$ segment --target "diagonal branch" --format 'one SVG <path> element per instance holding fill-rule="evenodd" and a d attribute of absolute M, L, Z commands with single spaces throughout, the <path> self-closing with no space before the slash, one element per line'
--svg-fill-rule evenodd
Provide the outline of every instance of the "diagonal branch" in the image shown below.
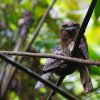
<path fill-rule="evenodd" d="M 18 51 L 21 47 L 23 44 L 24 42 L 25 44 L 26 37 L 29 31 L 29 30 L 31 27 L 33 23 L 33 16 L 31 12 L 27 11 L 26 12 L 25 10 L 24 15 L 23 17 L 19 19 L 19 26 L 18 24 L 19 28 L 19 30 L 18 34 L 19 32 L 18 39 L 16 42 L 16 45 L 14 49 L 14 51 Z M 5 97 L 7 90 L 8 87 L 13 75 L 12 75 L 15 69 L 15 68 L 10 65 L 12 64 L 8 64 L 8 65 L 6 64 L 8 63 L 4 64 L 3 69 L 5 67 L 6 69 L 6 65 L 8 69 L 6 70 L 8 71 L 5 70 L 5 74 L 3 75 L 1 83 L 1 87 L 0 92 L 1 90 L 1 96 L 4 97 Z M 11 59 L 16 60 L 16 57 L 14 56 L 11 57 L 13 58 Z"/>
<path fill-rule="evenodd" d="M 26 67 L 24 67 L 18 63 L 14 61 L 8 57 L 2 54 L 0 54 L 0 58 L 3 60 L 4 60 L 9 63 L 11 64 L 18 69 L 24 72 L 30 76 L 37 80 L 39 80 L 51 88 L 65 97 L 71 100 L 80 100 L 78 98 L 74 96 L 69 93 L 64 91 L 60 88 L 59 88 L 52 83 L 43 79 L 36 73 L 32 71 Z"/>
<path fill-rule="evenodd" d="M 77 51 L 77 49 L 80 43 L 81 39 L 85 32 L 87 26 L 92 14 L 97 2 L 97 0 L 92 0 L 92 1 L 86 15 L 84 19 L 78 34 L 75 41 L 74 47 L 72 52 L 72 56 L 74 56 Z"/>
<path fill-rule="evenodd" d="M 61 60 L 68 61 L 74 63 L 82 64 L 91 65 L 95 65 L 100 66 L 100 61 L 98 60 L 99 61 L 93 60 L 88 60 L 71 57 L 68 57 L 64 56 L 51 54 L 43 53 L 36 53 L 24 52 L 20 52 L 6 51 L 0 51 L 0 54 L 12 55 L 21 56 L 36 57 L 45 58 L 51 58 Z"/>
<path fill-rule="evenodd" d="M 50 10 L 53 6 L 55 4 L 56 0 L 53 0 L 51 4 L 47 9 L 45 14 L 44 15 L 41 19 L 32 37 L 28 45 L 28 47 L 27 45 L 24 51 L 28 51 L 28 50 L 31 46 L 34 41 L 38 35 L 41 28 Z M 5 91 L 1 94 L 2 98 L 3 96 L 4 98 L 5 92 L 6 91 L 8 86 L 12 79 L 12 78 L 14 75 L 16 71 L 16 68 L 12 68 L 14 69 L 10 72 L 9 71 L 10 74 L 8 79 L 7 80 L 5 88 L 4 86 L 5 90 L 4 88 Z M 20 61 L 18 62 L 21 62 L 23 58 L 22 58 L 18 60 Z"/>
<path fill-rule="evenodd" d="M 56 0 L 53 0 L 51 5 L 47 8 L 47 10 L 45 14 L 40 21 L 34 33 L 34 34 L 31 39 L 29 44 L 26 48 L 25 51 L 27 51 L 35 40 L 38 35 L 41 28 L 49 12 L 53 6 L 55 4 Z"/>
<path fill-rule="evenodd" d="M 75 56 L 75 55 L 77 51 L 77 49 L 80 43 L 81 39 L 84 34 L 85 30 L 90 19 L 94 9 L 97 2 L 97 0 L 92 0 L 90 6 L 84 19 L 78 34 L 76 38 L 74 47 L 71 55 L 72 57 Z M 66 75 L 62 74 L 56 84 L 58 87 L 62 82 L 63 80 Z M 56 94 L 54 93 L 56 92 L 52 91 L 49 96 L 48 100 L 52 100 L 50 99 Z M 71 64 L 72 63 L 68 62 L 68 66 L 66 66 L 66 70 L 69 65 L 71 68 Z"/>

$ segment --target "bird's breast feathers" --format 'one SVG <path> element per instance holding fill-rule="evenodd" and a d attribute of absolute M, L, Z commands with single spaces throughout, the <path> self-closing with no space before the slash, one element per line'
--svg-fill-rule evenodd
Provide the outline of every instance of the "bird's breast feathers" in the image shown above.
<path fill-rule="evenodd" d="M 56 68 L 61 67 L 64 63 L 66 61 L 54 59 L 50 58 L 49 57 L 46 61 L 45 66 L 44 64 L 43 72 L 46 73 L 50 71 L 55 69 Z M 74 42 L 70 43 L 70 45 L 64 49 L 61 48 L 61 45 L 58 46 L 52 50 L 52 54 L 64 56 L 70 56 L 72 50 L 74 45 Z"/>
<path fill-rule="evenodd" d="M 74 46 L 74 42 L 73 41 L 69 44 L 69 48 L 70 52 L 72 51 Z"/>

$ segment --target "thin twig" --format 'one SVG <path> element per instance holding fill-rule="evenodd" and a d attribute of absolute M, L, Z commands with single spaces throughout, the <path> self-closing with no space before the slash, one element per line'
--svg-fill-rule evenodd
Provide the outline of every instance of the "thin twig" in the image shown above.
<path fill-rule="evenodd" d="M 24 72 L 35 79 L 40 81 L 47 85 L 47 86 L 51 88 L 62 95 L 67 98 L 70 98 L 70 100 L 80 100 L 69 93 L 64 91 L 60 88 L 59 88 L 52 83 L 43 79 L 36 73 L 26 67 L 24 67 L 18 63 L 14 61 L 8 57 L 2 54 L 0 54 L 0 58 L 3 60 L 4 60 L 9 63 L 11 64 L 18 69 Z"/>
<path fill-rule="evenodd" d="M 56 0 L 53 0 L 51 5 L 47 8 L 47 10 L 42 18 L 39 23 L 34 33 L 32 34 L 34 34 L 31 39 L 29 44 L 26 48 L 25 51 L 27 51 L 35 40 L 38 35 L 41 28 L 49 12 L 53 6 L 55 4 Z"/>
<path fill-rule="evenodd" d="M 98 60 L 91 60 L 83 59 L 71 57 L 66 56 L 68 57 L 64 56 L 58 55 L 43 53 L 36 53 L 24 52 L 20 52 L 6 51 L 0 51 L 0 54 L 12 55 L 21 56 L 36 57 L 45 58 L 51 58 L 61 60 L 67 61 L 75 63 L 79 63 L 89 65 L 93 65 L 100 66 L 100 61 Z"/>
<path fill-rule="evenodd" d="M 53 1 L 49 7 L 47 8 L 46 12 L 40 21 L 34 33 L 33 34 L 33 35 L 28 45 L 28 47 L 27 45 L 24 51 L 28 51 L 28 50 L 32 44 L 33 42 L 36 38 L 37 37 L 42 26 L 50 10 L 53 6 L 56 1 L 57 0 L 53 0 Z M 14 75 L 16 71 L 15 67 L 12 72 L 11 70 L 10 76 L 9 74 L 9 79 L 7 80 L 7 84 L 6 84 L 8 88 L 8 84 L 11 82 L 12 78 Z M 21 62 L 23 58 L 22 58 L 18 61 Z"/>
<path fill-rule="evenodd" d="M 25 11 L 24 13 L 24 17 L 20 18 L 19 23 L 19 34 L 20 34 L 16 42 L 16 47 L 15 45 L 14 51 L 18 51 L 20 48 L 20 46 L 21 48 L 24 42 L 25 44 L 26 37 L 29 31 L 29 30 L 31 27 L 33 23 L 33 16 L 31 12 Z M 6 68 L 6 66 L 7 65 L 8 68 L 6 72 L 5 70 L 5 73 L 3 77 L 2 76 L 1 89 L 1 96 L 4 97 L 5 97 L 6 93 L 8 89 L 7 89 L 12 79 L 12 77 L 13 75 L 14 77 L 13 72 L 15 72 L 15 68 L 10 65 L 12 64 L 8 64 L 8 66 L 6 63 L 5 66 L 2 66 Z M 11 59 L 16 60 L 16 57 L 14 56 L 11 57 L 13 58 Z"/>
<path fill-rule="evenodd" d="M 83 100 L 87 100 L 89 98 L 94 94 L 97 94 L 100 90 L 100 88 L 99 88 L 92 93 L 84 98 Z"/>
<path fill-rule="evenodd" d="M 91 17 L 92 14 L 95 7 L 97 0 L 92 0 L 91 4 L 90 4 L 90 6 L 84 19 L 78 34 L 75 41 L 74 47 L 72 52 L 71 55 L 72 57 L 75 56 L 76 53 L 77 52 L 77 49 L 80 43 L 82 36 L 84 35 L 85 29 L 86 29 L 87 25 Z M 61 84 L 64 78 L 66 75 L 65 75 L 62 73 L 61 77 L 59 79 L 57 82 L 56 85 L 60 85 Z M 51 91 L 50 95 L 49 96 L 48 100 L 50 100 L 55 95 L 55 92 L 54 91 Z M 66 66 L 66 69 L 67 69 L 67 68 L 69 66 L 69 67 L 73 67 L 71 66 L 71 63 L 68 63 L 68 66 Z M 61 79 L 63 77 L 63 79 Z M 67 71 L 67 70 L 66 70 Z"/>

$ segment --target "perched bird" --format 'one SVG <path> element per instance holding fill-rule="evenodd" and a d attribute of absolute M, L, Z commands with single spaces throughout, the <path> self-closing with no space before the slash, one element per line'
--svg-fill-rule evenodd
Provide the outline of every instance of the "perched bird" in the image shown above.
<path fill-rule="evenodd" d="M 57 73 L 55 74 L 62 75 L 60 74 L 66 72 L 66 74 L 67 75 L 68 75 L 72 73 L 77 69 L 79 70 L 80 74 L 81 83 L 82 83 L 85 93 L 90 93 L 92 91 L 93 87 L 91 81 L 91 79 L 89 73 L 89 66 L 80 64 L 73 64 L 73 67 L 70 67 L 70 69 L 67 65 L 68 62 L 61 60 L 54 59 L 50 58 L 47 58 L 47 60 L 44 66 L 43 71 L 43 75 L 40 77 L 46 80 L 48 80 L 52 74 L 53 73 Z M 74 22 L 66 22 L 62 24 L 60 31 L 60 35 L 61 41 L 60 45 L 57 46 L 52 52 L 52 54 L 64 56 L 71 56 L 71 53 L 73 49 L 75 39 L 77 35 L 80 28 L 80 25 L 78 23 Z M 77 51 L 75 57 L 79 58 L 88 59 L 88 49 L 86 40 L 85 36 L 83 36 L 80 43 Z M 39 88 L 44 86 L 45 85 L 41 82 L 39 80 L 35 86 L 35 89 Z M 65 69 L 66 65 L 67 67 L 66 71 L 65 70 Z"/>

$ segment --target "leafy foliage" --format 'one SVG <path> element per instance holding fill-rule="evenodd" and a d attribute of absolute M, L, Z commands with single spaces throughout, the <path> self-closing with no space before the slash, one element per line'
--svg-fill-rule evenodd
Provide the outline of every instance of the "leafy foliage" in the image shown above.
<path fill-rule="evenodd" d="M 100 6 L 99 7 L 100 3 L 100 0 L 98 0 L 98 1 L 95 8 L 95 15 L 96 19 L 99 18 L 100 14 L 100 10 L 99 12 Z"/>
<path fill-rule="evenodd" d="M 34 32 L 40 20 L 44 14 L 47 8 L 51 3 L 51 0 L 1 0 L 0 3 L 0 49 L 3 50 L 14 50 L 17 46 L 20 38 L 22 40 L 21 34 L 20 31 L 22 27 L 19 24 L 23 22 L 23 18 L 25 17 L 25 12 L 28 12 L 32 14 L 33 22 L 28 31 L 27 34 L 23 34 L 24 37 L 25 35 L 25 39 L 22 44 L 19 50 L 23 51 L 25 47 L 29 44 L 30 39 L 34 34 Z M 66 21 L 76 21 L 80 23 L 83 21 L 85 15 L 91 1 L 92 0 L 57 0 L 57 1 L 50 12 L 43 25 L 36 39 L 29 50 L 31 52 L 46 52 L 50 53 L 52 48 L 54 48 L 58 43 L 59 45 L 60 39 L 59 28 L 61 24 L 62 23 Z M 17 72 L 14 76 L 8 89 L 8 91 L 6 97 L 7 100 L 13 99 L 14 100 L 45 100 L 49 94 L 51 90 L 46 87 L 39 90 L 34 90 L 34 86 L 36 82 L 34 79 L 32 79 L 24 73 L 17 71 Z M 87 39 L 89 50 L 89 55 L 90 59 L 95 59 L 99 60 L 100 58 L 100 6 L 100 0 L 98 0 L 94 13 L 86 30 L 85 34 Z M 78 72 L 73 73 L 73 74 L 66 77 L 62 85 L 64 89 L 83 98 L 87 97 L 86 96 L 83 92 L 82 86 L 81 86 Z M 31 69 L 36 72 L 41 74 L 42 72 L 43 64 L 45 63 L 45 59 L 41 58 L 31 58 L 25 57 L 23 60 L 22 64 L 29 67 Z M 98 67 L 92 67 L 91 71 L 91 75 L 94 87 L 95 90 L 99 88 L 100 86 L 100 77 L 99 79 L 100 72 L 100 68 Z M 92 99 L 99 100 L 100 96 L 100 94 L 93 94 L 88 98 Z M 54 98 L 56 100 L 66 100 L 61 95 L 57 94 Z M 0 77 L 3 70 L 5 62 L 1 61 L 0 68 Z M 53 80 L 54 82 L 59 78 L 55 75 L 54 74 L 55 80 Z M 5 71 L 6 72 L 8 70 L 6 66 Z M 19 60 L 19 57 L 15 58 Z M 0 84 L 1 86 L 1 81 Z"/>

